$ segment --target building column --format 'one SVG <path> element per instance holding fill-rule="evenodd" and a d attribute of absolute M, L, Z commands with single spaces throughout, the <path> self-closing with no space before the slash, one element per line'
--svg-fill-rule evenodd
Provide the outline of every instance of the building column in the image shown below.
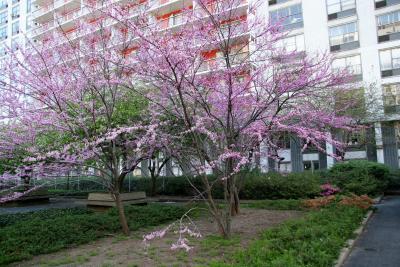
<path fill-rule="evenodd" d="M 367 160 L 370 161 L 377 162 L 377 148 L 375 134 L 375 126 L 374 128 L 371 124 L 371 127 L 367 128 L 366 133 L 366 150 Z"/>
<path fill-rule="evenodd" d="M 291 136 L 290 140 L 290 144 L 291 162 L 292 172 L 303 172 L 304 170 L 303 161 L 303 157 L 301 149 L 302 149 L 301 145 L 300 140 L 301 139 L 296 136 Z"/>
<path fill-rule="evenodd" d="M 165 170 L 166 168 L 165 175 L 168 177 L 174 176 L 172 167 L 172 163 L 173 159 L 171 159 L 173 158 L 169 159 L 165 165 Z"/>
<path fill-rule="evenodd" d="M 397 143 L 396 134 L 394 126 L 392 122 L 385 122 L 387 123 L 382 123 L 382 135 L 383 149 L 383 153 L 384 163 L 388 166 L 393 169 L 398 169 L 399 167 L 398 156 L 398 150 Z"/>
<path fill-rule="evenodd" d="M 269 157 L 268 158 L 268 172 L 276 172 L 276 163 L 274 159 Z"/>
<path fill-rule="evenodd" d="M 140 163 L 141 165 L 141 174 L 143 177 L 147 177 L 149 176 L 149 172 L 148 168 L 149 164 L 148 160 L 144 160 Z"/>
<path fill-rule="evenodd" d="M 327 155 L 327 145 L 325 141 L 322 146 L 322 147 L 325 151 L 324 153 L 320 151 L 319 152 L 319 166 L 321 170 L 326 170 L 328 168 Z"/>
<path fill-rule="evenodd" d="M 380 163 L 384 163 L 383 143 L 382 134 L 382 130 L 381 123 L 375 123 L 375 138 L 376 144 L 377 162 Z"/>

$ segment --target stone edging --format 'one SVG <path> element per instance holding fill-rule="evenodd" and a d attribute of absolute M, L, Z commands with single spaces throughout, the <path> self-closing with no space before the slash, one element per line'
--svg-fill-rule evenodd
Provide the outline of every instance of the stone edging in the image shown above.
<path fill-rule="evenodd" d="M 334 267 L 341 267 L 350 254 L 354 246 L 356 241 L 364 230 L 367 223 L 372 216 L 374 210 L 370 210 L 366 215 L 361 223 L 361 224 L 354 232 L 355 235 L 356 233 L 356 238 L 347 240 L 345 247 L 341 250 L 341 252 L 337 261 L 335 262 Z M 380 196 L 374 199 L 374 203 L 376 204 L 380 203 L 381 200 L 383 196 Z"/>

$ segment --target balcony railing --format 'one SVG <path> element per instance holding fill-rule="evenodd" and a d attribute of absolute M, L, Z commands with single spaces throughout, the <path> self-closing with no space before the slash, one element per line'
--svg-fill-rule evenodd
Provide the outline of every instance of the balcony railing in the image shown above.
<path fill-rule="evenodd" d="M 218 58 L 214 58 L 206 60 L 202 63 L 199 69 L 199 72 L 205 72 L 223 68 L 226 67 L 226 61 L 224 57 L 216 57 Z M 229 56 L 230 58 L 230 64 L 233 66 L 245 63 L 249 56 L 249 52 L 243 52 L 241 53 L 233 54 Z"/>
<path fill-rule="evenodd" d="M 246 5 L 248 4 L 248 0 L 241 0 L 236 6 L 232 6 L 226 7 L 223 2 L 217 2 L 211 3 L 207 5 L 207 11 L 202 7 L 198 5 L 197 5 L 195 9 L 196 13 L 197 16 L 202 17 L 206 17 L 210 14 L 209 13 L 213 14 L 217 14 L 219 13 L 228 11 L 228 10 L 237 8 L 241 6 Z"/>
<path fill-rule="evenodd" d="M 41 16 L 53 10 L 54 8 L 54 4 L 50 4 L 44 7 L 42 7 L 36 10 L 32 13 L 33 18 L 36 18 Z"/>
<path fill-rule="evenodd" d="M 162 29 L 166 29 L 181 25 L 182 24 L 185 22 L 185 15 L 184 13 L 180 13 L 175 15 L 174 15 L 167 18 L 163 19 L 157 21 L 158 26 Z"/>

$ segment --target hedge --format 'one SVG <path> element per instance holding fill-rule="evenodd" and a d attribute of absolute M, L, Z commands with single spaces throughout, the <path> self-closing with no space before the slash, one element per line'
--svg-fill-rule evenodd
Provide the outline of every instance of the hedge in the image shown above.
<path fill-rule="evenodd" d="M 335 164 L 329 171 L 327 171 L 322 179 L 337 186 L 344 192 L 350 192 L 359 195 L 367 194 L 368 195 L 376 195 L 382 193 L 388 186 L 390 178 L 390 171 L 388 167 L 383 164 L 368 161 L 352 160 L 353 161 L 344 162 Z"/>

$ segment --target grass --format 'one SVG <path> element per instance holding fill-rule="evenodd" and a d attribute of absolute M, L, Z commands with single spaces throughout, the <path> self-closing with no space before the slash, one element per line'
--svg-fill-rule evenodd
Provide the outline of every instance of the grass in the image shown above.
<path fill-rule="evenodd" d="M 54 209 L 42 211 L 11 215 L 0 215 L 0 267 L 12 262 L 28 259 L 35 255 L 53 252 L 69 247 L 87 243 L 107 235 L 121 232 L 116 209 L 112 209 L 104 213 L 96 213 L 80 208 L 72 209 Z M 126 207 L 126 213 L 129 224 L 131 230 L 136 230 L 158 225 L 179 218 L 185 211 L 185 207 L 152 204 L 147 206 L 132 206 Z M 116 239 L 123 239 L 119 235 Z"/>
<path fill-rule="evenodd" d="M 261 237 L 254 241 L 245 249 L 235 252 L 234 255 L 219 261 L 211 262 L 209 266 L 217 267 L 238 266 L 260 266 L 283 267 L 319 267 L 332 266 L 339 254 L 341 249 L 347 240 L 353 236 L 353 232 L 359 225 L 365 214 L 364 210 L 354 207 L 335 205 L 318 211 L 313 211 L 303 218 L 289 221 L 279 226 L 264 232 Z"/>

